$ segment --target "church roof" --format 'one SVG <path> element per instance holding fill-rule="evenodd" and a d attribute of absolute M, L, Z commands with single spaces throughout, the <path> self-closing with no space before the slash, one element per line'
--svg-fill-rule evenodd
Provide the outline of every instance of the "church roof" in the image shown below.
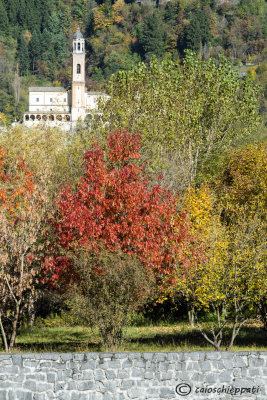
<path fill-rule="evenodd" d="M 66 92 L 67 90 L 65 88 L 61 87 L 29 87 L 29 92 Z"/>
<path fill-rule="evenodd" d="M 80 28 L 77 28 L 77 29 L 74 35 L 74 39 L 78 39 L 83 38 L 83 36 L 81 32 L 80 33 Z"/>

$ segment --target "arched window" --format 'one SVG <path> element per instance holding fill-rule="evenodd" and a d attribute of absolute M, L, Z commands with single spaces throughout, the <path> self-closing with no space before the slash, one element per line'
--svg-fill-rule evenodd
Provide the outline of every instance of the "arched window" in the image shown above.
<path fill-rule="evenodd" d="M 78 50 L 80 50 L 80 42 L 78 42 Z"/>
<path fill-rule="evenodd" d="M 81 65 L 79 64 L 77 64 L 77 74 L 80 74 L 81 72 Z"/>

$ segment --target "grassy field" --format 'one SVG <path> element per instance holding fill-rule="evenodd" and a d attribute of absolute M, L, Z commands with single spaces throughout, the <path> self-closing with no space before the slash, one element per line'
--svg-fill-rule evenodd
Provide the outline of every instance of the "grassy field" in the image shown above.
<path fill-rule="evenodd" d="M 133 352 L 139 351 L 143 352 L 166 351 L 195 351 L 214 350 L 212 346 L 209 346 L 199 332 L 185 323 L 176 324 L 178 325 L 129 327 L 125 333 L 125 340 L 123 346 L 117 350 Z M 21 329 L 20 333 L 17 339 L 17 344 L 15 352 L 80 352 L 103 351 L 101 347 L 97 332 L 85 327 L 80 327 L 61 326 L 59 327 L 35 327 L 31 329 Z M 244 327 L 236 341 L 233 351 L 267 351 L 267 336 L 260 323 L 251 323 Z"/>

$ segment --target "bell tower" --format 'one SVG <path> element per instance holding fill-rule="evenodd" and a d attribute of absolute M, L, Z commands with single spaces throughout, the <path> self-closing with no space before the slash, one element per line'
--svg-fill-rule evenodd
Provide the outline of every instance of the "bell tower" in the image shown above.
<path fill-rule="evenodd" d="M 73 46 L 72 50 L 73 58 L 72 81 L 72 108 L 71 115 L 72 121 L 76 121 L 80 118 L 83 120 L 85 116 L 85 41 L 81 32 L 78 27 L 73 38 Z"/>

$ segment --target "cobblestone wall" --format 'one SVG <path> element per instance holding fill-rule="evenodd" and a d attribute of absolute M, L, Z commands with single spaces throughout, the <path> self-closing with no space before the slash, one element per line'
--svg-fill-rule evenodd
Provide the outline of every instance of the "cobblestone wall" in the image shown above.
<path fill-rule="evenodd" d="M 0 400 L 106 400 L 143 399 L 160 400 L 164 399 L 217 400 L 245 399 L 267 400 L 267 352 L 178 352 L 176 353 L 91 353 L 59 354 L 54 353 L 44 354 L 0 354 Z"/>

